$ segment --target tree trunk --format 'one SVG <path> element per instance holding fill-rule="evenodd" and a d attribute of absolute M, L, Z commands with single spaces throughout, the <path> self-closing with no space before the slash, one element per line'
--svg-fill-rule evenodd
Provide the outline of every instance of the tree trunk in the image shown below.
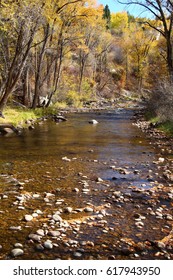
<path fill-rule="evenodd" d="M 173 47 L 172 45 L 170 35 L 168 39 L 167 37 L 167 62 L 169 74 L 171 84 L 173 84 Z"/>
<path fill-rule="evenodd" d="M 38 66 L 36 70 L 36 74 L 35 87 L 34 97 L 32 107 L 34 110 L 37 107 L 38 103 L 39 96 L 40 80 L 41 73 L 43 61 L 44 56 L 45 52 L 46 45 L 48 40 L 49 34 L 49 23 L 46 27 L 45 34 L 45 36 L 41 51 L 40 53 L 38 62 Z"/>

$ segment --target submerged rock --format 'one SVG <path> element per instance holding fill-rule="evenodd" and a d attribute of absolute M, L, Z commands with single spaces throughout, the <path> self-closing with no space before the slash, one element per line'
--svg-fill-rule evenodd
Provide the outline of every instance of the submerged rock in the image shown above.
<path fill-rule="evenodd" d="M 88 122 L 91 124 L 98 124 L 98 121 L 94 119 L 93 119 Z"/>

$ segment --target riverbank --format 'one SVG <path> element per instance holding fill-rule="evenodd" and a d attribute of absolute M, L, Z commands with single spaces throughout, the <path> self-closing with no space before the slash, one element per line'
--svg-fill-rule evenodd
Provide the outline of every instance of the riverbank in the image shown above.
<path fill-rule="evenodd" d="M 91 112 L 106 110 L 112 110 L 118 108 L 127 108 L 131 106 L 138 106 L 136 101 L 121 100 L 120 98 L 113 100 L 108 100 L 101 98 L 100 99 L 88 102 L 81 107 L 63 107 L 51 106 L 47 108 L 44 107 L 35 109 L 36 110 L 19 107 L 7 107 L 4 111 L 4 118 L 0 118 L 0 134 L 12 133 L 17 131 L 21 133 L 23 129 L 34 129 L 35 125 L 43 121 L 50 119 L 56 122 L 60 121 L 65 120 L 64 116 L 70 113 Z"/>

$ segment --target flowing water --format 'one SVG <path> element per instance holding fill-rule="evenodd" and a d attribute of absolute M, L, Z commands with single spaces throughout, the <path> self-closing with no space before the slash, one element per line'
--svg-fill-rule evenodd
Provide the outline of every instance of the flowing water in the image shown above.
<path fill-rule="evenodd" d="M 159 240 L 169 233 L 171 225 L 168 221 L 149 214 L 147 211 L 156 211 L 162 204 L 162 210 L 167 209 L 169 202 L 163 195 L 162 201 L 155 198 L 153 189 L 159 184 L 165 183 L 159 176 L 159 172 L 155 163 L 158 158 L 158 152 L 145 136 L 132 122 L 134 110 L 126 109 L 89 113 L 79 113 L 68 115 L 68 122 L 55 123 L 47 121 L 39 124 L 31 131 L 26 131 L 19 135 L 10 135 L 6 137 L 0 137 L 0 229 L 0 259 L 6 259 L 11 258 L 10 253 L 16 243 L 22 243 L 24 254 L 18 258 L 25 259 L 94 259 L 155 258 L 156 250 L 144 244 L 148 239 Z M 43 231 L 39 241 L 33 240 L 28 234 L 36 233 L 39 228 Z M 43 244 L 48 238 L 53 245 L 53 249 L 46 249 Z M 55 213 L 62 217 L 61 223 L 52 218 Z M 26 214 L 34 216 L 33 220 L 26 222 L 25 218 Z M 96 119 L 99 124 L 93 125 L 88 122 L 92 119 Z M 50 234 L 51 230 L 58 232 L 58 237 Z M 137 221 L 142 223 L 136 225 Z"/>

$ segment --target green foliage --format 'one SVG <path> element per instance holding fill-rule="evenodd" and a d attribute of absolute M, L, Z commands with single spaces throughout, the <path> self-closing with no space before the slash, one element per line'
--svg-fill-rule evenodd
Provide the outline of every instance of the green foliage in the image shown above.
<path fill-rule="evenodd" d="M 108 5 L 106 5 L 103 10 L 103 19 L 107 20 L 106 21 L 106 28 L 109 29 L 110 27 L 111 19 L 111 15 L 110 10 Z"/>
<path fill-rule="evenodd" d="M 173 136 L 173 122 L 169 121 L 165 122 L 158 126 L 158 128 L 167 134 Z"/>

